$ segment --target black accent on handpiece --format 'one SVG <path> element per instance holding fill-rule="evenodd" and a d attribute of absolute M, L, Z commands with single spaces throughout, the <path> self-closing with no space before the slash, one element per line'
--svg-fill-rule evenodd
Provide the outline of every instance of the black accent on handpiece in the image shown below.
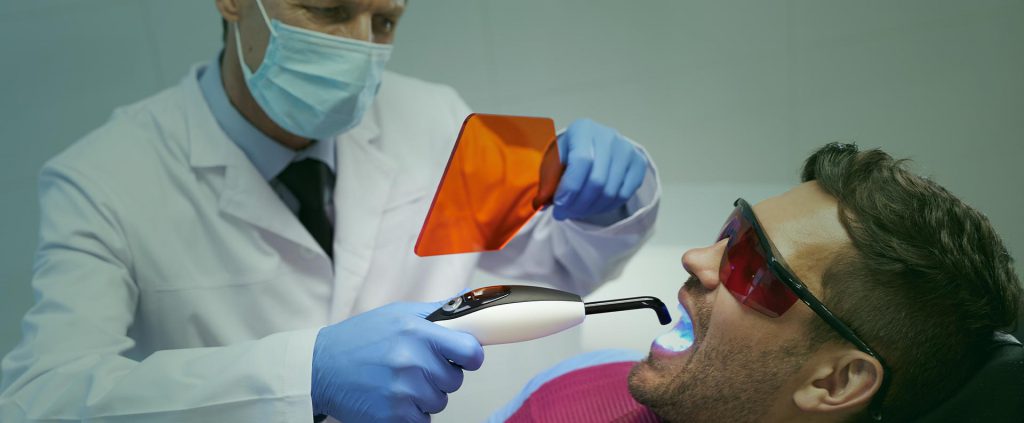
<path fill-rule="evenodd" d="M 452 298 L 440 308 L 425 318 L 430 321 L 440 321 L 454 319 L 490 307 L 513 303 L 539 301 L 557 301 L 582 302 L 581 298 L 577 295 L 562 291 L 543 287 L 519 285 L 496 285 L 476 289 Z"/>
<path fill-rule="evenodd" d="M 668 325 L 672 320 L 668 310 L 664 303 L 660 300 L 654 297 L 634 297 L 629 298 L 585 303 L 585 313 L 586 315 L 637 309 L 649 308 L 655 311 L 661 324 Z"/>

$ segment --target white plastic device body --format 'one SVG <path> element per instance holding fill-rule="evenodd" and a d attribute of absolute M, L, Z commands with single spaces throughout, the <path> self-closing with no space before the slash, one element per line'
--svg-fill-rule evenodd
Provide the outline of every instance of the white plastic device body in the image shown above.
<path fill-rule="evenodd" d="M 447 328 L 471 334 L 483 345 L 491 345 L 520 342 L 535 339 L 553 334 L 575 326 L 583 322 L 585 318 L 585 307 L 582 301 L 528 301 L 497 305 L 479 310 L 454 319 L 438 321 L 436 323 Z"/>

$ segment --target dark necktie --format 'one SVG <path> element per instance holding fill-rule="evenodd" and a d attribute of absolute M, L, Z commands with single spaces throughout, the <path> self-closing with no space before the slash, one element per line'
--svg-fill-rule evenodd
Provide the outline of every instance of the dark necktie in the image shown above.
<path fill-rule="evenodd" d="M 291 164 L 276 178 L 286 186 L 299 202 L 298 218 L 307 230 L 329 256 L 333 257 L 333 227 L 327 213 L 325 198 L 328 189 L 333 189 L 335 177 L 329 167 L 321 161 L 313 159 L 305 159 Z"/>

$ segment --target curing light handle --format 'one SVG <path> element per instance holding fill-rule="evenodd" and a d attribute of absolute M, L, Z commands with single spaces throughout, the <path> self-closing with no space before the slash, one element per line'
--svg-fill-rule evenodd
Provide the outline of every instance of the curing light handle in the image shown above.
<path fill-rule="evenodd" d="M 666 325 L 670 324 L 672 320 L 668 310 L 664 303 L 656 297 L 637 297 L 585 303 L 585 314 L 587 315 L 604 313 L 638 309 L 649 308 L 655 311 L 661 324 Z"/>

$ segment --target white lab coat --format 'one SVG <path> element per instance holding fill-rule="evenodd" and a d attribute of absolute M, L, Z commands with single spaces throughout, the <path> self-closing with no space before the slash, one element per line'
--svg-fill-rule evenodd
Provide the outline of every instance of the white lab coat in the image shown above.
<path fill-rule="evenodd" d="M 41 235 L 32 281 L 38 303 L 24 317 L 22 341 L 3 361 L 0 421 L 53 420 L 196 422 L 309 422 L 311 418 L 310 380 L 312 350 L 318 328 L 392 301 L 438 301 L 462 290 L 477 266 L 503 276 L 544 282 L 583 294 L 615 276 L 650 233 L 656 214 L 659 189 L 653 167 L 631 205 L 632 216 L 607 228 L 554 219 L 541 212 L 503 252 L 419 258 L 411 251 L 453 142 L 469 109 L 452 89 L 388 72 L 374 107 L 357 127 L 337 139 L 336 230 L 333 263 L 212 117 L 197 82 L 196 68 L 177 86 L 115 112 L 110 121 L 47 163 L 40 175 Z"/>

